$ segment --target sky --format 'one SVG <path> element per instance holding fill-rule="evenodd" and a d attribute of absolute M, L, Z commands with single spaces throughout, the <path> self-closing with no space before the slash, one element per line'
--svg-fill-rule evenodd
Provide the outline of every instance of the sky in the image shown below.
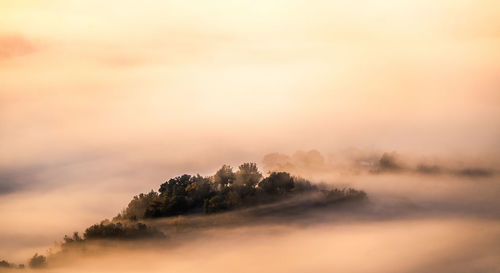
<path fill-rule="evenodd" d="M 494 153 L 498 152 L 499 124 L 500 22 L 500 8 L 496 1 L 404 1 L 312 1 L 193 1 L 105 1 L 22 1 L 2 1 L 0 8 L 1 138 L 1 165 L 26 164 L 45 156 L 54 157 L 94 149 L 142 150 L 154 146 L 153 152 L 190 149 L 195 155 L 210 147 L 245 154 L 315 148 L 326 151 L 347 146 L 373 147 L 385 150 L 444 153 L 461 151 L 465 153 Z"/>
<path fill-rule="evenodd" d="M 235 165 L 248 161 L 259 162 L 265 154 L 277 152 L 290 154 L 298 150 L 316 149 L 325 154 L 352 147 L 364 149 L 499 163 L 500 135 L 500 3 L 494 0 L 350 1 L 289 0 L 193 1 L 1 0 L 0 5 L 0 202 L 0 212 L 16 220 L 0 231 L 0 236 L 21 238 L 33 230 L 18 229 L 19 225 L 34 225 L 43 214 L 58 220 L 40 225 L 51 232 L 42 244 L 64 231 L 79 228 L 105 217 L 112 217 L 134 194 L 154 188 L 168 177 L 185 173 L 209 174 L 224 163 Z M 15 217 L 20 214 L 27 215 L 22 220 Z"/>

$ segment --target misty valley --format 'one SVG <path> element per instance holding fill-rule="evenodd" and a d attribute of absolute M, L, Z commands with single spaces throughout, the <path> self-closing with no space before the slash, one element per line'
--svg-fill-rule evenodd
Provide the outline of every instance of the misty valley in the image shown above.
<path fill-rule="evenodd" d="M 162 184 L 157 192 L 142 193 L 135 196 L 124 210 L 111 220 L 105 220 L 86 229 L 81 237 L 78 232 L 74 232 L 72 236 L 65 236 L 59 250 L 46 257 L 37 253 L 30 260 L 28 265 L 32 268 L 41 268 L 48 267 L 51 260 L 64 255 L 66 251 L 87 250 L 88 243 L 101 240 L 106 241 L 112 240 L 127 241 L 145 239 L 165 240 L 176 235 L 180 231 L 193 230 L 197 228 L 208 228 L 224 225 L 245 225 L 254 220 L 262 221 L 289 215 L 289 221 L 303 213 L 319 208 L 324 208 L 345 203 L 366 201 L 367 197 L 365 192 L 350 188 L 346 189 L 339 189 L 324 185 L 315 185 L 303 178 L 293 176 L 286 172 L 272 172 L 267 177 L 263 177 L 255 163 L 243 163 L 235 173 L 229 165 L 224 165 L 212 176 L 208 177 L 184 175 L 173 178 Z M 2 268 L 15 268 L 22 269 L 25 265 L 16 265 L 2 260 Z M 232 211 L 238 211 L 226 219 L 211 216 L 217 214 Z M 157 220 L 166 217 L 166 221 Z M 239 219 L 236 215 L 243 217 Z"/>
<path fill-rule="evenodd" d="M 438 173 L 417 170 L 404 174 L 401 160 L 384 153 L 365 173 L 346 185 L 311 181 L 285 171 L 269 171 L 264 177 L 255 163 L 243 163 L 236 170 L 224 164 L 213 176 L 185 175 L 174 177 L 161 184 L 158 190 L 136 195 L 123 210 L 110 220 L 106 219 L 85 229 L 65 236 L 51 248 L 42 253 L 37 253 L 24 264 L 16 264 L 3 259 L 0 264 L 0 270 L 38 270 L 50 272 L 101 270 L 108 272 L 135 272 L 143 267 L 155 272 L 161 272 L 163 268 L 191 266 L 191 252 L 197 253 L 196 264 L 206 264 L 212 271 L 225 264 L 218 255 L 232 249 L 239 255 L 250 252 L 259 257 L 265 253 L 254 254 L 260 247 L 277 249 L 266 254 L 283 260 L 285 254 L 297 258 L 287 266 L 274 269 L 256 266 L 249 259 L 245 269 L 237 267 L 232 269 L 243 272 L 255 270 L 284 272 L 305 270 L 304 266 L 324 271 L 330 258 L 344 257 L 335 263 L 337 270 L 351 270 L 352 257 L 359 251 L 370 251 L 381 248 L 372 244 L 373 240 L 384 240 L 389 246 L 387 251 L 406 240 L 428 240 L 428 249 L 408 249 L 406 255 L 420 255 L 421 251 L 441 251 L 450 247 L 449 243 L 473 249 L 485 246 L 478 254 L 481 261 L 463 261 L 466 269 L 493 266 L 496 255 L 489 256 L 499 248 L 500 226 L 497 221 L 498 211 L 489 209 L 499 204 L 494 197 L 499 188 L 490 176 L 481 175 L 477 178 L 468 174 L 457 176 L 460 172 Z M 317 154 L 311 150 L 298 162 L 284 156 L 289 162 L 281 162 L 267 158 L 266 169 L 280 169 L 285 163 L 290 171 L 297 173 L 301 162 L 313 162 Z M 415 268 L 404 266 L 400 269 L 406 272 L 416 272 L 425 268 L 447 272 L 462 272 L 439 261 L 435 263 L 431 260 L 414 264 Z M 368 264 L 377 264 L 397 255 L 385 252 L 382 247 L 379 258 L 366 260 Z M 297 257 L 306 245 L 318 261 L 302 260 Z M 386 189 L 387 179 L 397 179 L 400 183 Z M 288 253 L 287 246 L 282 240 L 294 242 L 293 253 Z M 425 192 L 431 184 L 436 196 L 431 199 Z M 469 233 L 478 229 L 477 240 L 472 242 Z M 474 191 L 478 192 L 486 200 L 474 199 Z M 460 255 L 451 251 L 449 259 L 459 259 Z M 368 268 L 358 267 L 354 272 L 369 272 Z M 324 251 L 328 249 L 338 253 L 330 257 Z M 188 268 L 185 272 L 197 272 L 198 268 Z M 157 259 L 145 265 L 142 260 Z M 436 183 L 435 179 L 452 182 Z"/>

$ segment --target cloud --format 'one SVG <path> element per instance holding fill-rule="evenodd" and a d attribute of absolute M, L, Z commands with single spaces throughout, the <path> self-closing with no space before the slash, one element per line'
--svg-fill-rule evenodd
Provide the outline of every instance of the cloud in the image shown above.
<path fill-rule="evenodd" d="M 0 35 L 0 60 L 10 59 L 11 58 L 23 56 L 31 54 L 37 51 L 37 47 L 30 41 L 19 35 Z"/>
<path fill-rule="evenodd" d="M 278 153 L 272 153 L 265 155 L 262 161 L 265 172 L 280 171 L 285 171 L 293 173 L 301 173 L 303 174 L 311 172 L 321 172 L 326 170 L 329 168 L 326 164 L 325 159 L 321 153 L 318 150 L 302 151 L 299 150 L 290 156 L 284 154 Z"/>

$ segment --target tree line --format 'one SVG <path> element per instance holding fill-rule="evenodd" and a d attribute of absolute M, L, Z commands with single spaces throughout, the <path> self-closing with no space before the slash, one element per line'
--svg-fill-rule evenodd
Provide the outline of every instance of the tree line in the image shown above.
<path fill-rule="evenodd" d="M 288 197 L 309 192 L 323 192 L 326 201 L 333 202 L 365 198 L 366 194 L 362 191 L 351 189 L 322 189 L 303 178 L 293 176 L 286 172 L 272 172 L 265 178 L 254 163 L 243 163 L 235 172 L 229 165 L 224 165 L 212 176 L 203 177 L 198 174 L 193 176 L 186 174 L 172 178 L 160 185 L 158 191 L 152 191 L 134 196 L 127 206 L 114 220 L 128 220 L 135 221 L 143 219 L 176 216 L 191 213 L 203 213 L 208 214 L 232 210 L 276 201 Z"/>

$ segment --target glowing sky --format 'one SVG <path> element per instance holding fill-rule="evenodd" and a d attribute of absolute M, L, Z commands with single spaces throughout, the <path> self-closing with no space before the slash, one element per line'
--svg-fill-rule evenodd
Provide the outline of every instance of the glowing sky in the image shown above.
<path fill-rule="evenodd" d="M 1 134 L 2 164 L 25 161 L 32 157 L 80 149 L 142 145 L 147 142 L 169 149 L 194 149 L 196 153 L 208 145 L 225 143 L 227 149 L 253 153 L 256 148 L 260 151 L 312 148 L 328 149 L 339 146 L 367 146 L 390 150 L 491 152 L 493 147 L 498 152 L 500 83 L 500 6 L 497 1 L 342 1 L 41 1 L 17 0 L 0 2 L 0 50 Z"/>

